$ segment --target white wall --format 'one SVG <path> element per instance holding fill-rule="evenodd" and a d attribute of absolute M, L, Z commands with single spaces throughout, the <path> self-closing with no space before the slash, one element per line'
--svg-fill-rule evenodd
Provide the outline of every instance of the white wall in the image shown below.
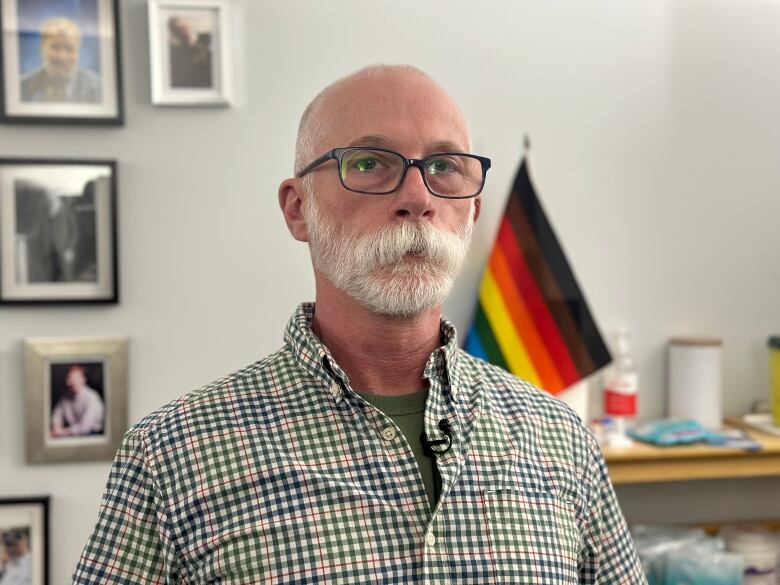
<path fill-rule="evenodd" d="M 181 394 L 277 349 L 288 314 L 314 291 L 305 247 L 288 237 L 276 205 L 276 185 L 290 173 L 298 115 L 317 90 L 337 77 L 369 62 L 412 62 L 430 73 L 453 93 L 471 122 L 475 150 L 494 159 L 468 265 L 446 312 L 465 331 L 480 276 L 527 131 L 532 139 L 531 168 L 538 190 L 605 333 L 624 323 L 633 328 L 642 377 L 641 416 L 664 415 L 664 343 L 674 334 L 705 333 L 724 337 L 725 413 L 736 415 L 767 394 L 765 339 L 780 330 L 779 197 L 780 101 L 780 0 L 550 1 L 396 0 L 392 2 L 237 0 L 238 105 L 229 109 L 163 109 L 150 106 L 145 2 L 121 0 L 127 123 L 122 129 L 0 126 L 0 156 L 109 157 L 119 160 L 121 304 L 113 307 L 0 308 L 0 495 L 52 494 L 52 583 L 65 584 L 95 519 L 109 463 L 33 466 L 24 465 L 21 339 L 41 335 L 128 335 L 131 340 L 130 416 L 133 421 Z M 701 520 L 780 515 L 780 480 L 769 479 L 627 488 L 618 491 L 630 520 Z M 691 489 L 704 490 L 709 506 L 688 504 Z"/>

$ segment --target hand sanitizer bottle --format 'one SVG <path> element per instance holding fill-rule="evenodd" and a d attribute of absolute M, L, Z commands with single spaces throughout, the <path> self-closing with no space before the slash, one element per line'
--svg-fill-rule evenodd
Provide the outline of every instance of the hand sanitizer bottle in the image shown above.
<path fill-rule="evenodd" d="M 606 372 L 604 382 L 604 414 L 612 419 L 613 425 L 607 441 L 609 446 L 618 447 L 631 445 L 632 441 L 626 434 L 626 429 L 635 422 L 637 411 L 637 400 L 639 381 L 638 371 L 631 351 L 629 330 L 624 327 L 618 329 L 615 342 L 613 363 Z"/>

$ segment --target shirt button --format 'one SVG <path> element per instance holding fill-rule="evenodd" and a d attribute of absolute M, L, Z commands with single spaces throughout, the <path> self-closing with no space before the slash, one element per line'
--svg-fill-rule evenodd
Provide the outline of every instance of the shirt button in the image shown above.
<path fill-rule="evenodd" d="M 396 438 L 396 431 L 394 427 L 387 427 L 382 430 L 381 434 L 384 439 L 389 442 Z"/>
<path fill-rule="evenodd" d="M 338 399 L 341 397 L 342 393 L 340 386 L 336 383 L 335 382 L 330 385 L 329 391 L 332 396 L 334 399 Z"/>
<path fill-rule="evenodd" d="M 434 534 L 432 533 L 428 533 L 425 538 L 425 542 L 426 546 L 430 547 L 434 546 L 436 542 L 436 538 Z"/>

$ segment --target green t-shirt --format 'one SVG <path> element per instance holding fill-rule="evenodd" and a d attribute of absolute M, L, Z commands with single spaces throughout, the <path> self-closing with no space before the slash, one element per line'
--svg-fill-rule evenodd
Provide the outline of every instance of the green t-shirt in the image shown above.
<path fill-rule="evenodd" d="M 431 509 L 434 509 L 439 498 L 441 490 L 441 479 L 436 466 L 435 460 L 424 455 L 422 443 L 420 437 L 424 430 L 424 412 L 428 394 L 428 388 L 414 393 L 400 396 L 384 396 L 361 391 L 356 392 L 367 402 L 391 418 L 402 432 L 415 456 L 428 497 Z"/>

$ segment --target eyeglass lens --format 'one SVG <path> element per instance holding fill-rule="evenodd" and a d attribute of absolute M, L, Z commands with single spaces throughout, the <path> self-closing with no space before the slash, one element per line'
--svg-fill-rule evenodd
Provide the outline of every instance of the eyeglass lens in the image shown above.
<path fill-rule="evenodd" d="M 402 156 L 389 152 L 366 149 L 354 149 L 344 153 L 341 160 L 340 172 L 343 183 L 349 189 L 366 193 L 384 193 L 395 190 L 401 181 L 404 168 L 404 160 Z M 463 155 L 447 154 L 429 157 L 424 160 L 424 179 L 428 187 L 433 193 L 449 197 L 470 197 L 481 190 L 483 178 L 482 164 L 478 159 Z"/>

